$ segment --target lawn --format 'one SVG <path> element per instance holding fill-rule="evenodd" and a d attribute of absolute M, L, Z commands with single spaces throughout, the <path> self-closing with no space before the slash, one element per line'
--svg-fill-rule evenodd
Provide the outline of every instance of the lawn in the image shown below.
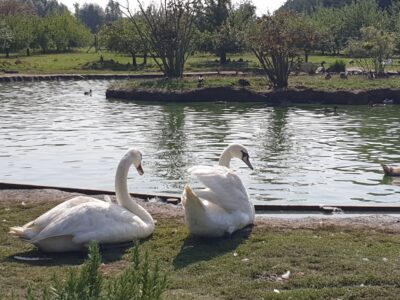
<path fill-rule="evenodd" d="M 46 54 L 36 53 L 28 57 L 24 53 L 11 55 L 8 59 L 0 55 L 0 69 L 5 69 L 29 74 L 74 73 L 84 74 L 93 73 L 118 73 L 135 72 L 139 73 L 160 71 L 149 56 L 146 67 L 142 65 L 143 60 L 142 56 L 137 58 L 138 67 L 132 66 L 132 60 L 130 56 L 104 51 L 96 53 L 93 50 L 88 53 L 83 48 L 79 51 L 59 54 Z M 233 55 L 229 64 L 222 66 L 215 60 L 218 58 L 210 54 L 198 53 L 187 60 L 185 71 L 226 70 L 251 70 L 259 67 L 254 56 L 250 54 L 240 55 Z M 104 59 L 101 63 L 101 55 Z M 240 59 L 244 61 L 239 62 Z"/>
<path fill-rule="evenodd" d="M 400 81 L 398 77 L 385 78 L 370 80 L 365 76 L 359 75 L 349 76 L 348 79 L 342 79 L 337 75 L 332 75 L 331 80 L 326 80 L 323 75 L 302 75 L 294 76 L 289 76 L 289 88 L 303 89 L 308 88 L 322 90 L 366 90 L 386 88 L 400 89 Z M 133 80 L 115 83 L 114 87 L 120 87 L 136 89 L 163 90 L 165 91 L 172 90 L 188 90 L 197 88 L 198 81 L 198 77 L 188 77 L 181 79 L 174 79 L 166 80 L 162 79 L 140 80 Z M 204 76 L 204 83 L 202 87 L 206 88 L 211 87 L 225 87 L 240 88 L 241 86 L 238 81 L 241 76 L 214 76 L 210 77 Z M 251 84 L 247 88 L 257 92 L 266 92 L 268 89 L 268 82 L 265 76 L 252 76 L 244 78 Z"/>
<path fill-rule="evenodd" d="M 331 226 L 320 226 L 313 229 L 292 229 L 286 227 L 258 225 L 225 238 L 217 239 L 199 239 L 189 236 L 181 217 L 168 217 L 157 214 L 157 228 L 152 237 L 140 244 L 141 253 L 147 251 L 152 262 L 159 261 L 162 271 L 168 275 L 168 289 L 164 294 L 164 299 L 371 299 L 397 299 L 400 291 L 400 240 L 397 234 L 365 229 L 356 229 Z M 79 268 L 85 258 L 85 254 L 47 254 L 53 260 L 38 262 L 22 262 L 14 259 L 14 255 L 27 256 L 45 256 L 28 244 L 10 237 L 7 233 L 9 226 L 25 223 L 52 207 L 52 204 L 20 204 L 0 203 L 0 273 L 1 299 L 23 298 L 29 285 L 36 294 L 50 284 L 53 274 L 63 279 L 71 268 Z M 101 270 L 107 279 L 114 276 L 126 268 L 128 256 L 125 248 L 102 250 L 103 263 Z M 289 279 L 282 279 L 281 274 L 291 271 Z"/>

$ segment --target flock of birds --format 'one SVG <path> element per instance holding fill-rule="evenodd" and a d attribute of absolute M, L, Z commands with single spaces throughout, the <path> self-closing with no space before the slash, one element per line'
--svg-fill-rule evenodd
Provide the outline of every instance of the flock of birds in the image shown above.
<path fill-rule="evenodd" d="M 128 172 L 132 165 L 137 169 L 139 175 L 143 175 L 141 151 L 131 148 L 122 158 L 118 165 L 115 177 L 115 187 L 117 204 L 85 196 L 75 197 L 56 206 L 32 221 L 22 226 L 10 227 L 10 234 L 35 245 L 44 252 L 64 252 L 85 250 L 91 241 L 96 241 L 101 244 L 118 244 L 146 238 L 152 234 L 155 228 L 155 223 L 151 215 L 146 210 L 130 197 L 127 185 Z M 182 204 L 185 214 L 185 222 L 192 234 L 207 237 L 219 237 L 243 228 L 254 223 L 255 209 L 239 176 L 230 169 L 230 162 L 232 158 L 239 158 L 251 169 L 253 169 L 249 159 L 249 154 L 246 148 L 239 144 L 231 144 L 221 153 L 218 166 L 195 166 L 189 169 L 190 173 L 207 187 L 194 191 L 189 185 L 185 185 L 182 197 Z"/>

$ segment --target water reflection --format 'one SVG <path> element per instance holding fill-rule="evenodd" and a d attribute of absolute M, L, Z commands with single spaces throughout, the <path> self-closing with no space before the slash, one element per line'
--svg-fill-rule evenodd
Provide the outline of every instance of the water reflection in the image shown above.
<path fill-rule="evenodd" d="M 158 150 L 157 154 L 157 158 L 160 162 L 156 167 L 160 175 L 168 180 L 173 180 L 184 177 L 187 162 L 183 153 L 187 152 L 187 140 L 186 133 L 184 129 L 185 123 L 185 110 L 183 106 L 179 106 L 165 105 L 162 109 L 162 117 L 158 122 L 158 128 L 161 129 L 159 135 L 155 141 Z"/>
<path fill-rule="evenodd" d="M 145 176 L 137 176 L 134 172 L 129 180 L 130 189 L 139 192 L 167 192 L 180 193 L 188 179 L 186 169 L 197 164 L 216 164 L 220 153 L 227 144 L 234 142 L 242 143 L 248 148 L 255 170 L 251 171 L 240 161 L 233 161 L 232 166 L 242 178 L 254 201 L 273 201 L 277 203 L 291 202 L 312 204 L 337 203 L 358 204 L 362 201 L 380 203 L 400 203 L 400 184 L 397 178 L 383 177 L 379 162 L 400 163 L 400 145 L 397 140 L 400 133 L 399 106 L 372 108 L 365 106 L 339 107 L 337 115 L 324 113 L 322 107 L 308 106 L 285 108 L 271 108 L 259 103 L 202 103 L 168 104 L 105 100 L 104 93 L 110 81 L 78 81 L 74 82 L 51 82 L 0 84 L 0 180 L 14 182 L 107 189 L 113 189 L 114 173 L 119 159 L 128 147 L 135 146 L 143 151 Z M 84 96 L 82 92 L 91 88 L 93 92 L 92 97 Z"/>

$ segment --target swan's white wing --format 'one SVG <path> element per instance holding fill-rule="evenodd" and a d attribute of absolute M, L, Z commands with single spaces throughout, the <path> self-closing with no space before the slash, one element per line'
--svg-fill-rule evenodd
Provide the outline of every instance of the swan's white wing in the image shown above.
<path fill-rule="evenodd" d="M 242 209 L 244 206 L 248 206 L 249 201 L 247 192 L 240 178 L 230 169 L 222 166 L 195 166 L 189 169 L 189 172 L 209 189 L 196 191 L 199 197 L 203 198 L 228 210 Z"/>
<path fill-rule="evenodd" d="M 33 221 L 25 225 L 24 227 L 30 227 L 35 226 L 40 230 L 44 228 L 49 224 L 55 219 L 57 218 L 66 211 L 75 206 L 90 202 L 95 202 L 102 201 L 97 199 L 89 197 L 83 196 L 78 196 L 66 201 L 61 203 L 40 216 Z"/>
<path fill-rule="evenodd" d="M 71 236 L 74 243 L 81 244 L 85 244 L 92 240 L 96 240 L 100 243 L 113 243 L 129 241 L 138 238 L 143 238 L 143 233 L 145 225 L 142 220 L 127 210 L 122 208 L 118 205 L 112 204 L 100 200 L 97 202 L 87 202 L 70 208 L 63 213 L 59 215 L 38 234 L 32 242 L 34 243 L 48 238 L 60 236 Z"/>

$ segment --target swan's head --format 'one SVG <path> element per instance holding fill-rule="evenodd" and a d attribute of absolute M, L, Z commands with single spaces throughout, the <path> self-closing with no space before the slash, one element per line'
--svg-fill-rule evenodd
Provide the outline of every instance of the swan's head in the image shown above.
<path fill-rule="evenodd" d="M 142 154 L 139 150 L 132 148 L 125 154 L 125 157 L 129 162 L 131 164 L 135 167 L 139 174 L 139 175 L 143 175 L 144 173 L 141 162 L 142 162 Z"/>
<path fill-rule="evenodd" d="M 228 149 L 230 153 L 232 158 L 235 157 L 241 159 L 252 171 L 253 169 L 253 167 L 249 159 L 249 154 L 247 150 L 243 145 L 239 144 L 233 144 L 229 145 L 227 149 Z"/>

